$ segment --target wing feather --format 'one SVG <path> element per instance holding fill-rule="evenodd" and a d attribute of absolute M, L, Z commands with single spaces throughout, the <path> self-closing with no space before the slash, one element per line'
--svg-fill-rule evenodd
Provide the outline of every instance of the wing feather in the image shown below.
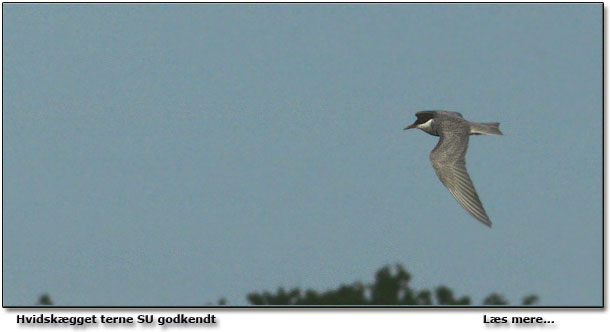
<path fill-rule="evenodd" d="M 462 131 L 441 131 L 439 142 L 430 155 L 431 162 L 434 169 L 441 182 L 445 185 L 455 198 L 473 217 L 491 227 L 491 221 L 485 211 L 466 168 L 465 157 L 468 145 L 468 132 L 460 133 Z"/>

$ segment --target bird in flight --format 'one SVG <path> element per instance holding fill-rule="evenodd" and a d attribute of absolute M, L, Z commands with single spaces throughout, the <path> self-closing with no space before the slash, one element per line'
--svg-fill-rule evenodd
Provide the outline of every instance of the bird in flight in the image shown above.
<path fill-rule="evenodd" d="M 407 130 L 415 128 L 420 129 L 431 135 L 439 136 L 439 141 L 430 154 L 431 163 L 439 179 L 461 205 L 475 218 L 490 227 L 492 223 L 485 210 L 474 187 L 473 183 L 467 171 L 465 159 L 470 135 L 503 135 L 499 128 L 499 123 L 478 123 L 465 120 L 459 112 L 437 111 L 424 111 L 416 113 L 417 121 L 403 129 Z"/>

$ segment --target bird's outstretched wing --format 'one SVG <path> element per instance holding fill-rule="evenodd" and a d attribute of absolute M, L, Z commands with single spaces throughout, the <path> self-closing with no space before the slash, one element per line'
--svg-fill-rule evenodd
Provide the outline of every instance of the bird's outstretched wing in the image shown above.
<path fill-rule="evenodd" d="M 430 154 L 430 158 L 437 175 L 441 181 L 448 189 L 462 206 L 475 218 L 488 226 L 491 226 L 491 221 L 485 211 L 466 168 L 465 157 L 468 145 L 468 134 L 448 131 L 443 131 L 440 136 L 439 142 Z"/>

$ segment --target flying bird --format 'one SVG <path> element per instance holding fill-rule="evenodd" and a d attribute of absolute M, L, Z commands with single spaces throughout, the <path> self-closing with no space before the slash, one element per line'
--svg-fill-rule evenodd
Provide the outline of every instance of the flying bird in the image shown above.
<path fill-rule="evenodd" d="M 437 111 L 424 111 L 416 113 L 417 121 L 403 129 L 407 130 L 414 128 L 420 129 L 431 135 L 439 136 L 439 141 L 430 154 L 431 163 L 439 179 L 461 205 L 475 218 L 490 227 L 492 223 L 485 210 L 474 187 L 473 183 L 467 171 L 465 159 L 470 135 L 503 135 L 499 128 L 499 123 L 481 123 L 466 121 L 459 112 Z"/>

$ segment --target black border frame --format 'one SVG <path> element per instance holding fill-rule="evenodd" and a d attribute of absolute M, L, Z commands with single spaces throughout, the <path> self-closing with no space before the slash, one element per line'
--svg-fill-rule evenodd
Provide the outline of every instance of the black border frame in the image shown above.
<path fill-rule="evenodd" d="M 595 1 L 545 2 L 512 2 L 508 1 L 496 2 L 470 2 L 466 1 L 444 2 L 336 2 L 329 1 L 317 2 L 300 1 L 296 2 L 273 2 L 269 1 L 251 2 L 175 2 L 159 1 L 137 2 L 110 2 L 106 1 L 84 2 L 80 1 L 66 2 L 38 2 L 2 1 L 2 17 L 4 17 L 4 4 L 51 4 L 55 5 L 70 4 L 140 4 L 144 5 L 155 4 L 249 4 L 253 5 L 262 4 L 310 4 L 314 5 L 331 4 L 427 4 L 431 5 L 438 4 L 565 4 L 600 4 L 602 11 L 602 235 L 602 306 L 557 306 L 491 305 L 487 306 L 483 305 L 246 305 L 242 306 L 232 305 L 175 306 L 54 306 L 37 305 L 27 306 L 9 306 L 4 304 L 3 289 L 2 293 L 2 307 L 8 309 L 34 309 L 44 311 L 61 311 L 61 309 L 95 309 L 99 308 L 108 309 L 202 309 L 206 308 L 223 309 L 305 309 L 411 309 L 417 310 L 428 309 L 525 309 L 533 310 L 546 309 L 605 309 L 606 290 L 605 286 L 606 274 L 605 254 L 606 250 L 605 233 L 606 210 L 605 191 L 605 167 L 606 161 L 605 148 L 606 138 L 605 125 L 606 121 L 605 116 L 606 105 L 605 94 L 605 84 L 606 72 L 605 61 L 606 57 L 605 50 L 605 30 L 606 26 L 604 2 Z M 2 68 L 4 68 L 4 52 L 2 58 Z M 4 42 L 4 29 L 2 29 L 2 39 Z M 4 179 L 3 166 L 2 161 L 2 179 Z M 4 254 L 4 241 L 1 249 Z M 4 279 L 4 268 L 2 274 L 2 282 Z M 2 238 L 4 224 L 2 220 Z M 1 100 L 3 106 L 3 90 Z M 3 180 L 2 185 L 2 192 L 4 192 Z M 4 84 L 4 77 L 2 73 L 2 81 Z"/>

